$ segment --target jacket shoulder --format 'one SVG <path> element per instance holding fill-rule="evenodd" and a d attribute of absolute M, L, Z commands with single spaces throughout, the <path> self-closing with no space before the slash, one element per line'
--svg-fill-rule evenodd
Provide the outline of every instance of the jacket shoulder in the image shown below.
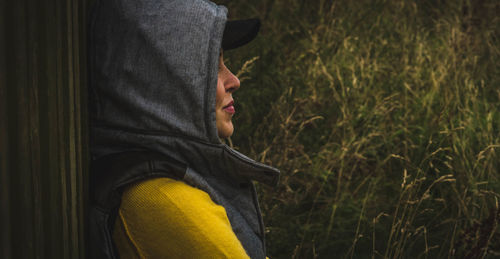
<path fill-rule="evenodd" d="M 125 152 L 108 155 L 91 162 L 90 184 L 91 202 L 105 209 L 110 209 L 118 206 L 123 188 L 133 183 L 150 178 L 161 177 L 166 177 L 179 180 L 184 178 L 187 166 L 161 154 L 161 153 L 146 151 L 135 151 L 131 152 Z"/>
<path fill-rule="evenodd" d="M 164 177 L 179 180 L 183 179 L 186 171 L 187 166 L 161 154 L 156 152 L 144 151 L 136 151 L 132 152 L 125 152 L 108 155 L 91 162 L 89 190 L 90 194 L 89 224 L 90 244 L 90 258 L 118 258 L 115 246 L 111 238 L 117 213 L 120 206 L 122 193 L 125 188 L 132 184 L 146 179 Z"/>

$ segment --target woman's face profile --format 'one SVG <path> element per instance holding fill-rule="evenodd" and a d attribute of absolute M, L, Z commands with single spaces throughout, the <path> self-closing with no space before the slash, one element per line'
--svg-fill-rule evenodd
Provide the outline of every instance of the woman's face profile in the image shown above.
<path fill-rule="evenodd" d="M 216 125 L 219 137 L 224 138 L 230 137 L 233 133 L 234 129 L 232 122 L 232 117 L 235 113 L 234 102 L 232 97 L 232 93 L 237 90 L 240 86 L 240 82 L 238 78 L 226 67 L 223 60 L 223 56 L 222 51 L 219 60 L 219 65 L 217 85 L 216 98 Z"/>

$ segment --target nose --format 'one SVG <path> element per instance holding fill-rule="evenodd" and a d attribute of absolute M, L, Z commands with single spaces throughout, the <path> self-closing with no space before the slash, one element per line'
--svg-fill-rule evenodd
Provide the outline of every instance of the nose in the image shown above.
<path fill-rule="evenodd" d="M 224 82 L 224 86 L 226 90 L 226 92 L 231 92 L 231 93 L 239 89 L 240 87 L 240 81 L 237 76 L 235 76 L 226 66 L 225 69 L 226 70 L 224 74 L 225 75 Z"/>

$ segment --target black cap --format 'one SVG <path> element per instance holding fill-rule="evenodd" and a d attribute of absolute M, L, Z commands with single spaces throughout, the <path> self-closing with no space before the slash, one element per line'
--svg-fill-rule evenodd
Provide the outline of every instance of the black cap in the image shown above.
<path fill-rule="evenodd" d="M 244 20 L 237 20 L 227 21 L 225 27 L 223 35 L 222 44 L 222 50 L 228 50 L 240 47 L 250 42 L 256 37 L 258 32 L 260 28 L 260 19 L 246 19 Z"/>

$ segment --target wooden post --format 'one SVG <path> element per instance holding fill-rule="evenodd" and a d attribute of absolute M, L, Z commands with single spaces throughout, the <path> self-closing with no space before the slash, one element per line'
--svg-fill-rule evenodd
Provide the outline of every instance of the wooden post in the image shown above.
<path fill-rule="evenodd" d="M 0 258 L 85 258 L 85 216 L 88 157 L 87 125 L 86 62 L 85 43 L 87 8 L 88 0 L 54 0 L 50 1 L 8 0 L 0 2 Z"/>

